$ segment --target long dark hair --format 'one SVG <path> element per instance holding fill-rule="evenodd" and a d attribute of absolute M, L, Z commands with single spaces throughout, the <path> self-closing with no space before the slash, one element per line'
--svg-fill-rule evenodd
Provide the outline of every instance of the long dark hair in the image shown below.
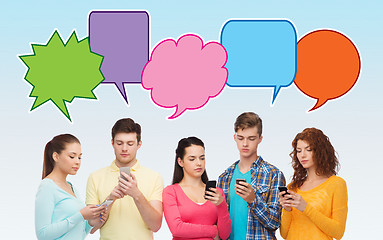
<path fill-rule="evenodd" d="M 52 172 L 55 165 L 55 162 L 53 158 L 53 153 L 55 152 L 59 154 L 63 151 L 68 143 L 79 143 L 80 145 L 80 141 L 74 136 L 70 134 L 63 134 L 55 136 L 51 141 L 50 141 L 46 144 L 44 152 L 44 159 L 42 175 L 42 180 Z"/>
<path fill-rule="evenodd" d="M 175 152 L 176 153 L 175 160 L 173 179 L 172 184 L 178 183 L 183 179 L 184 175 L 183 168 L 179 165 L 178 161 L 178 157 L 179 158 L 183 159 L 185 155 L 185 149 L 188 147 L 193 146 L 191 145 L 202 146 L 205 150 L 204 143 L 199 138 L 195 137 L 191 136 L 193 137 L 184 138 L 179 141 L 178 144 L 177 148 Z M 208 177 L 205 169 L 201 177 L 201 180 L 206 184 L 208 180 Z"/>
<path fill-rule="evenodd" d="M 297 144 L 298 140 L 306 141 L 313 152 L 313 160 L 316 166 L 316 174 L 320 176 L 329 176 L 336 175 L 339 168 L 339 162 L 334 148 L 331 143 L 329 139 L 321 130 L 314 128 L 306 128 L 300 133 L 298 133 L 292 143 L 293 150 L 290 154 L 292 161 L 292 166 L 294 170 L 294 174 L 292 180 L 292 182 L 290 186 L 292 190 L 296 190 L 298 188 L 303 185 L 307 177 L 307 173 L 306 170 L 300 163 L 297 156 Z"/>

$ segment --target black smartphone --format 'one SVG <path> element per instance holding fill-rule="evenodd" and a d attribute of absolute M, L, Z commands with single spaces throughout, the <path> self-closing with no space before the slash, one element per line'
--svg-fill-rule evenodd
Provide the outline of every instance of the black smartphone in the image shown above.
<path fill-rule="evenodd" d="M 278 188 L 280 192 L 285 192 L 282 196 L 284 197 L 287 193 L 288 195 L 287 190 L 289 189 L 285 186 L 279 186 Z"/>
<path fill-rule="evenodd" d="M 242 182 L 246 182 L 246 179 L 236 179 L 236 184 L 239 184 L 243 186 L 244 185 L 240 183 Z"/>
<path fill-rule="evenodd" d="M 205 188 L 205 192 L 208 191 L 210 191 L 209 188 L 216 188 L 216 180 L 209 180 L 206 184 Z M 205 194 L 205 196 L 208 195 L 206 196 L 211 196 L 211 197 L 213 196 L 209 194 Z"/>

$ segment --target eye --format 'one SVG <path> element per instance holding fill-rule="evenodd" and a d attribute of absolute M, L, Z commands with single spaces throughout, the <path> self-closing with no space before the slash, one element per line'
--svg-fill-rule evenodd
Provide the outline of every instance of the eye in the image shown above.
<path fill-rule="evenodd" d="M 248 139 L 251 141 L 255 141 L 257 139 L 254 137 Z"/>
<path fill-rule="evenodd" d="M 72 159 L 74 159 L 74 156 L 68 156 Z"/>

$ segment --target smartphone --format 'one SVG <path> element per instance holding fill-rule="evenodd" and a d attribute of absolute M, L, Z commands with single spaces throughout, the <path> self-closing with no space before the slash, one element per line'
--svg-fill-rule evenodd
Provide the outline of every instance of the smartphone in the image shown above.
<path fill-rule="evenodd" d="M 240 183 L 242 182 L 246 182 L 246 179 L 236 179 L 236 184 L 239 184 L 243 186 L 244 185 Z"/>
<path fill-rule="evenodd" d="M 206 184 L 205 188 L 205 192 L 208 191 L 210 191 L 209 188 L 216 188 L 216 180 L 209 180 Z M 213 196 L 209 194 L 205 194 L 205 196 L 211 196 L 211 197 Z"/>
<path fill-rule="evenodd" d="M 114 200 L 107 199 L 102 203 L 99 205 L 102 206 L 108 207 L 113 201 Z"/>
<path fill-rule="evenodd" d="M 284 197 L 287 193 L 288 195 L 287 190 L 289 189 L 285 186 L 279 186 L 278 188 L 280 192 L 285 192 L 282 196 Z"/>
<path fill-rule="evenodd" d="M 129 175 L 130 176 L 131 176 L 130 173 L 130 167 L 120 167 L 120 175 L 124 180 L 128 181 L 129 180 L 125 178 L 121 173 L 122 172 L 123 172 Z"/>

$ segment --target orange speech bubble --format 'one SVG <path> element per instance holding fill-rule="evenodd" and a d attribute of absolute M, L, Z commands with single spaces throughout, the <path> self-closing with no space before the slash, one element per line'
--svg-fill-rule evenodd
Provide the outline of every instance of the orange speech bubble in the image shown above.
<path fill-rule="evenodd" d="M 360 57 L 357 49 L 350 39 L 338 32 L 331 30 L 318 30 L 309 33 L 300 39 L 297 45 L 297 71 L 295 81 L 296 86 L 305 94 L 310 97 L 317 99 L 315 106 L 310 111 L 314 110 L 322 106 L 329 100 L 338 98 L 348 92 L 355 84 L 359 76 L 361 66 Z"/>

